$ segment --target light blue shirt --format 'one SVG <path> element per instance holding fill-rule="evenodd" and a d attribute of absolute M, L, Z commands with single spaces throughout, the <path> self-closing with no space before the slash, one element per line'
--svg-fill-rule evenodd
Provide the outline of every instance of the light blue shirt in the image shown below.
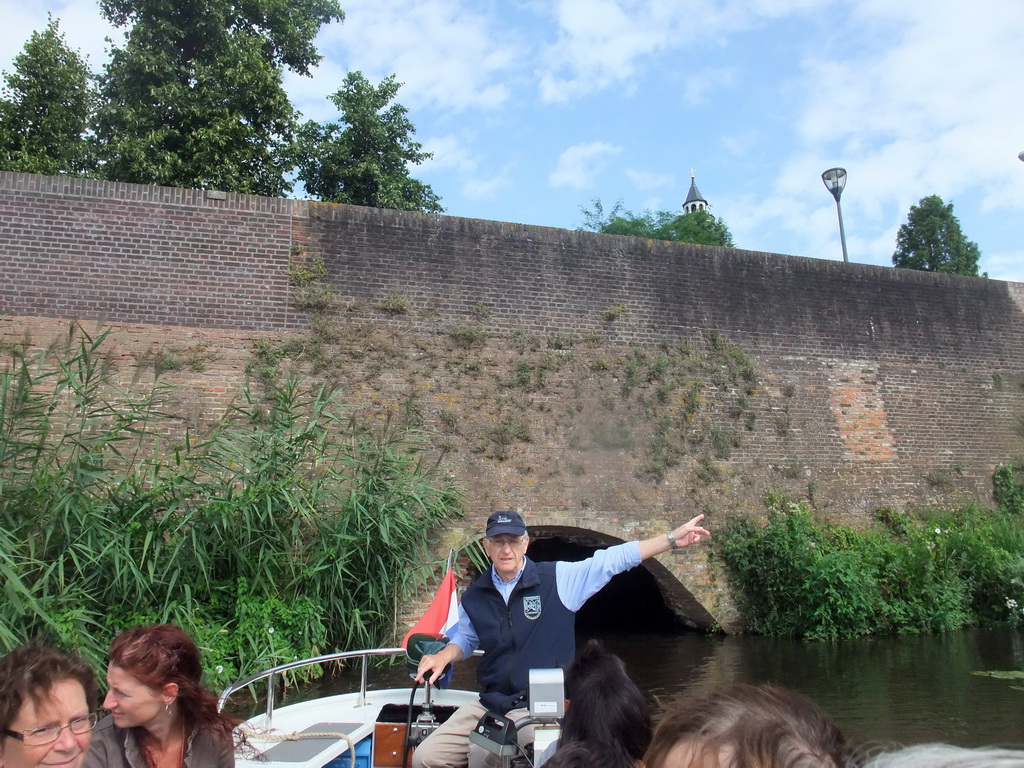
<path fill-rule="evenodd" d="M 602 588 L 615 575 L 638 565 L 641 561 L 639 543 L 634 541 L 599 550 L 590 558 L 577 562 L 557 561 L 556 566 L 556 584 L 559 600 L 572 612 L 577 612 L 588 599 Z M 460 604 L 459 609 L 459 623 L 453 631 L 450 642 L 458 645 L 467 659 L 479 646 L 479 638 L 471 620 Z M 490 570 L 493 584 L 507 604 L 514 589 L 522 575 L 522 569 L 510 582 L 503 582 L 492 566 Z"/>

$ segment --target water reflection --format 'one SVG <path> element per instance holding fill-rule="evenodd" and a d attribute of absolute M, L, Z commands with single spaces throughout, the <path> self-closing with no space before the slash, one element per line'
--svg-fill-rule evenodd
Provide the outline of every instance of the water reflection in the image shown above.
<path fill-rule="evenodd" d="M 770 682 L 801 691 L 819 703 L 850 738 L 860 741 L 915 743 L 926 741 L 945 741 L 967 746 L 1000 744 L 1024 747 L 1024 691 L 1014 689 L 1007 681 L 974 675 L 975 670 L 1024 670 L 1024 635 L 1019 631 L 992 631 L 970 630 L 942 636 L 911 636 L 814 643 L 780 639 L 753 637 L 711 638 L 699 635 L 657 636 L 604 635 L 606 646 L 623 657 L 640 685 L 655 696 L 660 709 L 668 708 L 677 698 L 703 691 L 723 682 Z"/>

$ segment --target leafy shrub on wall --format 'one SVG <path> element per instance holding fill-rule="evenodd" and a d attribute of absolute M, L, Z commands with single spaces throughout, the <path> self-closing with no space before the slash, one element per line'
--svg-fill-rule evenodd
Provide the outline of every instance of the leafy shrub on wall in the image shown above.
<path fill-rule="evenodd" d="M 968 626 L 1005 626 L 1021 623 L 1019 606 L 1024 604 L 1024 532 L 1012 512 L 971 507 L 952 511 L 933 511 L 915 517 L 888 509 L 878 510 L 878 524 L 864 531 L 822 523 L 806 505 L 773 494 L 767 501 L 769 513 L 766 525 L 745 518 L 728 526 L 720 537 L 720 550 L 752 632 L 768 635 L 825 638 L 866 635 L 947 631 Z"/>

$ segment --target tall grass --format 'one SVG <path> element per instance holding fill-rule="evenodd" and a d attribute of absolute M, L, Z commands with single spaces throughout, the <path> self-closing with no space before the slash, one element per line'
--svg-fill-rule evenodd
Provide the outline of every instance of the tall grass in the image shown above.
<path fill-rule="evenodd" d="M 1019 515 L 1001 510 L 986 510 L 975 507 L 924 512 L 914 516 L 887 508 L 878 509 L 874 528 L 858 530 L 822 523 L 805 505 L 774 495 L 768 498 L 769 515 L 766 526 L 745 519 L 728 526 L 720 538 L 720 551 L 752 633 L 813 638 L 848 637 L 870 634 L 935 633 L 971 626 L 1015 626 L 1024 622 L 1024 526 Z"/>
<path fill-rule="evenodd" d="M 78 331 L 61 347 L 28 359 L 18 358 L 0 375 L 0 567 L 7 598 L 0 607 L 0 649 L 40 637 L 80 651 L 99 668 L 114 632 L 132 624 L 172 621 L 189 630 L 204 649 L 214 685 L 281 661 L 337 649 L 391 642 L 395 607 L 410 580 L 422 576 L 428 532 L 460 511 L 458 494 L 425 460 L 425 441 L 388 423 L 370 426 L 351 418 L 334 391 L 289 377 L 258 400 L 249 390 L 209 435 L 182 435 L 163 407 L 170 389 L 158 383 L 139 394 L 138 384 L 121 386 L 104 354 L 105 331 L 94 336 Z"/>

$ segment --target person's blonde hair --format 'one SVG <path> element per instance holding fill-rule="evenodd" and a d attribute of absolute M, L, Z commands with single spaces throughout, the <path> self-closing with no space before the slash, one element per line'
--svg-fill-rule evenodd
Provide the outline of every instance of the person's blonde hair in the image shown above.
<path fill-rule="evenodd" d="M 712 765 L 724 768 L 839 768 L 847 764 L 852 752 L 838 727 L 808 698 L 793 691 L 768 685 L 731 684 L 689 699 L 679 708 L 668 715 L 658 724 L 644 759 L 647 768 L 667 768 L 666 759 L 677 746 L 686 745 L 692 756 L 691 764 L 701 766 Z"/>

